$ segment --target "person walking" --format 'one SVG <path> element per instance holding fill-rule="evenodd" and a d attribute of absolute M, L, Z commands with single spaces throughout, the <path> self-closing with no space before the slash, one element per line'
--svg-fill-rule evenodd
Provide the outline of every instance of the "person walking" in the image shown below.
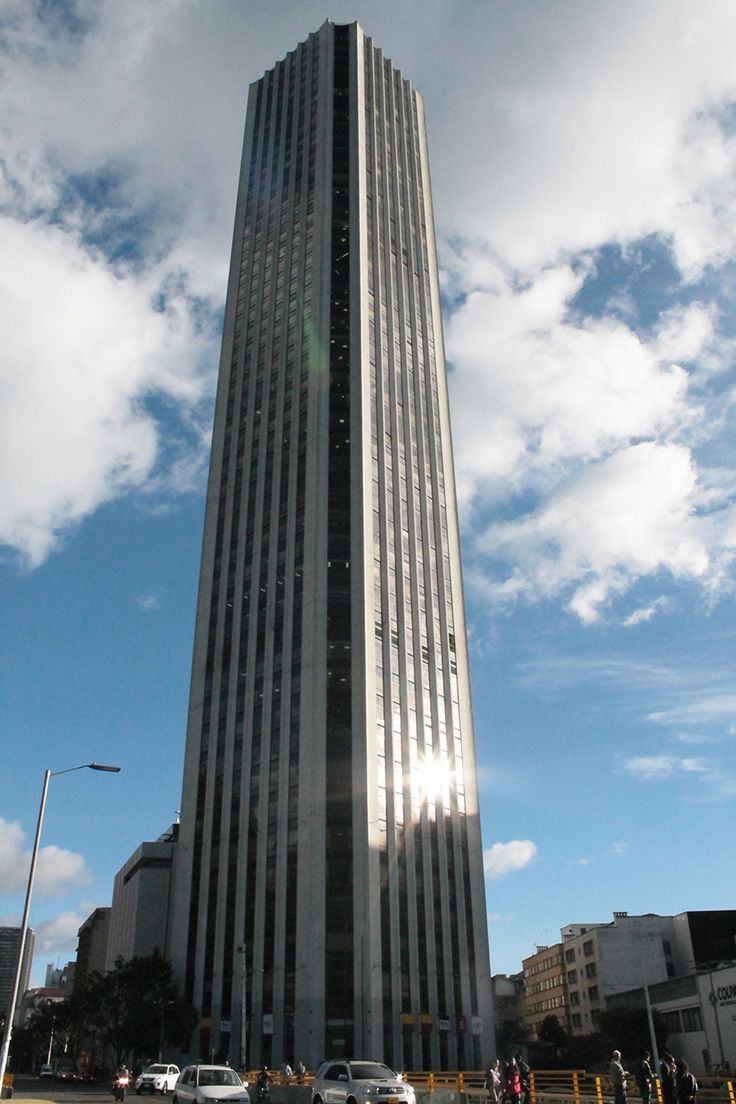
<path fill-rule="evenodd" d="M 660 1078 L 663 1104 L 676 1104 L 677 1098 L 676 1068 L 674 1058 L 670 1052 L 664 1050 L 660 1062 Z"/>
<path fill-rule="evenodd" d="M 521 1094 L 521 1079 L 518 1067 L 514 1058 L 510 1058 L 506 1066 L 503 1095 L 505 1100 L 511 1104 L 520 1104 Z"/>
<path fill-rule="evenodd" d="M 684 1058 L 677 1058 L 675 1063 L 676 1075 L 676 1096 L 677 1104 L 695 1104 L 696 1095 L 698 1090 L 698 1085 L 696 1079 L 689 1070 L 688 1064 Z"/>
<path fill-rule="evenodd" d="M 503 1090 L 498 1058 L 494 1058 L 490 1062 L 486 1071 L 484 1082 L 484 1087 L 488 1094 L 488 1100 L 489 1104 L 501 1104 L 503 1097 Z"/>
<path fill-rule="evenodd" d="M 612 1059 L 610 1067 L 610 1071 L 614 1090 L 614 1098 L 615 1104 L 626 1104 L 627 1100 L 626 1083 L 626 1078 L 630 1075 L 624 1068 L 621 1062 L 621 1052 L 615 1049 L 612 1054 Z"/>
<path fill-rule="evenodd" d="M 523 1057 L 521 1053 L 516 1054 L 516 1061 L 520 1076 L 522 1093 L 522 1104 L 530 1104 L 530 1088 L 531 1090 L 530 1075 L 531 1071 L 530 1067 Z"/>
<path fill-rule="evenodd" d="M 636 1067 L 635 1075 L 638 1089 L 641 1100 L 641 1104 L 650 1104 L 652 1084 L 654 1079 L 654 1074 L 650 1062 L 650 1055 L 648 1051 L 644 1051 Z"/>

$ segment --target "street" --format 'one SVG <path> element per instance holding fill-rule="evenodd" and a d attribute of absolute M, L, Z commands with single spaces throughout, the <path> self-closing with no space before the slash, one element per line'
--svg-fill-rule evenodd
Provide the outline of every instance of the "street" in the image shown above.
<path fill-rule="evenodd" d="M 40 1101 L 59 1102 L 59 1104 L 111 1104 L 112 1100 L 111 1086 L 104 1082 L 94 1085 L 78 1085 L 54 1082 L 31 1075 L 18 1074 L 14 1076 L 13 1099 L 27 1101 Z"/>

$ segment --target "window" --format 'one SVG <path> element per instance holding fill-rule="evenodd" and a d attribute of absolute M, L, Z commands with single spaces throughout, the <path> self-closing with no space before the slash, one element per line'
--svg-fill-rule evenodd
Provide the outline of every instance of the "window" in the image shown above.
<path fill-rule="evenodd" d="M 575 958 L 575 948 L 570 948 L 565 953 L 565 961 L 569 963 L 574 962 Z"/>
<path fill-rule="evenodd" d="M 587 963 L 585 969 L 585 976 L 590 979 L 590 978 L 594 978 L 597 976 L 597 972 L 595 963 Z"/>
<path fill-rule="evenodd" d="M 681 1032 L 680 1013 L 678 1010 L 673 1010 L 669 1011 L 660 1011 L 660 1015 L 662 1020 L 665 1036 L 673 1034 L 678 1034 Z"/>
<path fill-rule="evenodd" d="M 583 952 L 586 957 L 588 957 L 594 953 L 594 943 L 592 939 L 591 939 L 584 942 L 583 947 Z"/>
<path fill-rule="evenodd" d="M 570 1002 L 571 1006 L 578 1006 L 580 1002 L 579 993 L 576 991 L 570 993 Z"/>
<path fill-rule="evenodd" d="M 690 1008 L 682 1009 L 682 1026 L 684 1032 L 694 1032 L 703 1030 L 701 1012 L 700 1007 L 696 1006 Z"/>
<path fill-rule="evenodd" d="M 575 1027 L 581 1027 L 581 1013 L 573 1013 L 571 1018 L 572 1026 Z"/>
<path fill-rule="evenodd" d="M 574 969 L 567 972 L 567 978 L 568 984 L 575 984 L 577 981 L 577 970 Z"/>
<path fill-rule="evenodd" d="M 597 985 L 588 988 L 588 996 L 591 1001 L 599 999 L 599 991 Z"/>

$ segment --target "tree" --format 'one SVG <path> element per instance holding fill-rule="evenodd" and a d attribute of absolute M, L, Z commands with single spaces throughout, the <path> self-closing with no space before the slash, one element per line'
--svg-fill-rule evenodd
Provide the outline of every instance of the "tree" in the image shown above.
<path fill-rule="evenodd" d="M 114 970 L 104 975 L 93 972 L 79 990 L 79 1011 L 89 1032 L 102 1044 L 112 1047 L 116 1060 L 156 1057 L 167 1045 L 186 1047 L 199 1017 L 195 1008 L 180 996 L 173 980 L 171 965 L 159 953 L 148 957 L 137 957 L 126 962 L 118 958 Z"/>
<path fill-rule="evenodd" d="M 567 1040 L 567 1034 L 557 1018 L 550 1013 L 542 1022 L 537 1033 L 540 1040 L 550 1043 L 554 1047 L 559 1048 L 563 1047 Z"/>
<path fill-rule="evenodd" d="M 645 1051 L 651 1051 L 651 1040 L 647 1012 L 643 1007 L 639 1009 L 620 1009 L 605 1011 L 600 1016 L 600 1033 L 609 1050 L 618 1049 L 630 1064 Z M 663 1018 L 655 1009 L 651 1011 L 658 1048 L 663 1046 L 667 1033 Z"/>

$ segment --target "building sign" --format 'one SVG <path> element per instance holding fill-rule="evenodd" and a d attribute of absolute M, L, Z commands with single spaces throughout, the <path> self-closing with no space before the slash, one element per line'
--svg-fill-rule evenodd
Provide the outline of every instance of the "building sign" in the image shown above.
<path fill-rule="evenodd" d="M 481 1017 L 475 1016 L 471 1016 L 471 1035 L 478 1036 L 482 1034 L 483 1026 L 483 1022 Z"/>
<path fill-rule="evenodd" d="M 231 1032 L 231 1020 L 220 1020 L 220 1032 L 227 1033 Z"/>

